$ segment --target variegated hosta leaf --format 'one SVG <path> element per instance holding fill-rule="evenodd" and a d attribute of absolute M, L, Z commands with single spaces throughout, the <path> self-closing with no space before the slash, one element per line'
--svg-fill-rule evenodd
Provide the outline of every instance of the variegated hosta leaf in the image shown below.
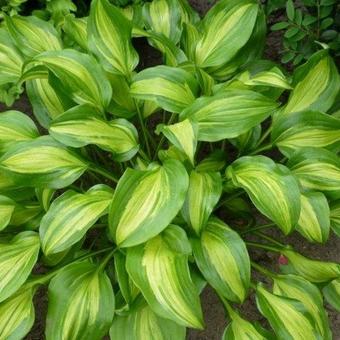
<path fill-rule="evenodd" d="M 188 187 L 188 176 L 185 168 L 178 160 L 166 160 L 162 166 L 157 165 L 153 168 L 145 171 L 127 169 L 124 174 L 119 180 L 110 209 L 109 216 L 110 233 L 119 247 L 130 247 L 144 242 L 158 234 L 169 225 L 173 218 L 176 216 L 183 204 Z"/>
<path fill-rule="evenodd" d="M 93 187 L 83 194 L 70 190 L 61 195 L 54 201 L 41 222 L 39 229 L 43 252 L 47 255 L 58 253 L 67 249 L 80 240 L 98 219 L 106 213 L 113 196 L 113 191 L 104 185 L 99 185 Z"/>
<path fill-rule="evenodd" d="M 31 58 L 45 51 L 56 51 L 62 49 L 62 43 L 56 30 L 50 22 L 47 22 L 35 16 L 24 17 L 22 16 L 7 17 L 6 15 L 6 24 L 9 32 L 12 38 L 15 42 L 18 48 L 26 57 Z"/>
<path fill-rule="evenodd" d="M 303 187 L 312 190 L 323 191 L 326 195 L 335 199 L 340 198 L 340 159 L 333 153 L 325 149 L 308 147 L 310 148 L 304 148 L 297 150 L 289 160 L 287 165 Z"/>
<path fill-rule="evenodd" d="M 190 173 L 189 182 L 189 186 L 185 201 L 181 211 L 184 218 L 188 225 L 194 230 L 197 235 L 199 235 L 207 222 L 222 193 L 222 180 L 219 172 L 199 172 L 194 170 Z"/>
<path fill-rule="evenodd" d="M 128 273 L 138 287 L 142 292 L 152 310 L 160 316 L 172 320 L 181 325 L 202 329 L 203 325 L 202 314 L 198 291 L 191 278 L 188 265 L 188 257 L 191 252 L 191 247 L 184 230 L 179 227 L 171 224 L 164 232 L 151 239 L 144 244 L 136 247 L 128 248 L 126 265 Z"/>
<path fill-rule="evenodd" d="M 25 186 L 33 186 L 53 188 L 57 189 L 67 186 L 72 183 L 81 176 L 88 167 L 88 163 L 72 151 L 48 136 L 44 136 L 31 140 L 18 143 L 9 148 L 7 152 L 0 158 L 0 169 L 9 176 L 14 178 L 16 183 Z"/>
<path fill-rule="evenodd" d="M 40 79 L 34 79 L 26 81 L 26 91 L 31 104 L 33 108 L 33 112 L 40 125 L 47 129 L 51 121 L 71 107 L 76 104 L 68 97 L 58 88 L 53 88 L 50 84 L 48 78 L 42 78 Z"/>
<path fill-rule="evenodd" d="M 218 149 L 214 150 L 209 156 L 205 158 L 197 165 L 196 170 L 200 172 L 214 172 L 222 170 L 226 164 L 226 156 L 224 152 Z"/>
<path fill-rule="evenodd" d="M 27 287 L 23 286 L 18 292 L 0 304 L 0 339 L 14 340 L 18 340 L 23 339 L 30 330 L 34 324 L 35 314 L 33 302 L 33 298 L 35 291 L 35 289 L 31 287 Z"/>
<path fill-rule="evenodd" d="M 336 235 L 340 237 L 340 200 L 329 203 L 331 204 L 330 205 L 330 224 L 332 229 Z"/>
<path fill-rule="evenodd" d="M 39 202 L 41 207 L 46 211 L 48 210 L 50 206 L 51 200 L 56 191 L 56 190 L 48 188 L 36 188 L 35 191 L 36 196 Z"/>
<path fill-rule="evenodd" d="M 5 196 L 1 195 L 0 196 L 0 231 L 1 231 L 6 228 L 8 224 L 9 224 L 16 206 L 16 203 L 11 199 Z"/>
<path fill-rule="evenodd" d="M 317 260 L 313 260 L 306 257 L 292 250 L 288 249 L 285 249 L 281 251 L 284 256 L 287 257 L 289 265 L 281 266 L 282 270 L 289 273 L 295 273 L 301 276 L 307 280 L 316 283 L 329 281 L 340 276 L 340 264 L 331 262 L 326 262 Z"/>
<path fill-rule="evenodd" d="M 130 159 L 138 152 L 138 136 L 136 128 L 128 121 L 124 119 L 116 119 L 109 122 L 100 117 L 98 113 L 92 106 L 86 105 L 80 105 L 67 111 L 62 115 L 56 118 L 51 124 L 49 130 L 50 135 L 61 143 L 68 146 L 79 148 L 90 144 L 94 144 L 107 151 L 112 152 L 115 159 L 121 161 L 125 161 Z"/>
<path fill-rule="evenodd" d="M 4 301 L 19 289 L 29 276 L 37 260 L 40 248 L 40 243 L 38 234 L 30 231 L 26 231 L 18 234 L 8 242 L 0 244 L 0 275 L 1 279 L 0 284 L 0 302 Z"/>
<path fill-rule="evenodd" d="M 39 136 L 39 133 L 33 121 L 26 115 L 18 111 L 7 111 L 0 114 L 0 154 L 4 153 L 9 147 L 17 142 L 21 141 L 30 140 L 35 138 Z"/>
<path fill-rule="evenodd" d="M 203 20 L 203 34 L 196 47 L 195 60 L 196 64 L 203 68 L 220 66 L 231 60 L 235 55 L 246 43 L 250 37 L 254 27 L 258 10 L 258 5 L 255 1 L 249 0 L 224 0 L 217 3 L 207 14 Z"/>
<path fill-rule="evenodd" d="M 210 285 L 223 296 L 232 301 L 240 303 L 244 301 L 250 284 L 250 261 L 246 246 L 237 233 L 230 228 L 223 222 L 216 218 L 211 218 L 206 226 L 201 233 L 200 239 L 192 239 L 193 251 L 196 262 L 200 270 Z"/>
<path fill-rule="evenodd" d="M 129 77 L 131 73 L 138 64 L 138 55 L 134 49 L 131 42 L 131 32 L 132 28 L 130 23 L 117 8 L 111 5 L 108 0 L 93 0 L 91 6 L 90 15 L 88 21 L 88 36 L 89 48 L 101 61 L 105 69 L 110 72 L 119 73 Z"/>
<path fill-rule="evenodd" d="M 28 229 L 37 229 L 39 226 L 41 217 L 43 212 L 40 205 L 36 202 L 23 202 L 19 203 L 16 203 L 15 208 L 12 214 L 11 219 L 9 224 L 12 226 L 19 226 L 24 227 Z"/>
<path fill-rule="evenodd" d="M 262 133 L 262 129 L 261 124 L 259 124 L 236 138 L 230 140 L 231 143 L 236 146 L 239 151 L 240 154 L 244 154 L 250 151 L 255 149 L 261 137 Z"/>
<path fill-rule="evenodd" d="M 194 160 L 197 144 L 197 138 L 198 128 L 196 123 L 187 119 L 183 121 L 175 124 L 169 125 L 164 125 L 162 124 L 157 127 L 157 131 L 163 133 L 164 135 L 173 145 L 186 154 L 192 165 L 194 165 Z"/>
<path fill-rule="evenodd" d="M 328 303 L 334 307 L 339 313 L 340 311 L 340 278 L 339 278 L 332 281 L 327 285 L 323 288 L 323 293 Z"/>
<path fill-rule="evenodd" d="M 282 165 L 276 163 L 269 158 L 262 156 L 247 156 L 239 158 L 235 161 L 227 168 L 226 173 L 227 176 L 232 182 L 234 186 L 243 188 L 248 194 L 253 203 L 260 212 L 276 223 L 281 230 L 286 234 L 290 233 L 294 228 L 298 221 L 300 213 L 300 192 L 298 184 L 296 180 L 287 168 Z"/>
<path fill-rule="evenodd" d="M 322 335 L 322 339 L 332 339 L 327 314 L 324 308 L 322 296 L 319 289 L 314 285 L 300 276 L 292 275 L 278 275 L 273 278 L 274 282 L 273 289 L 274 294 L 283 296 L 297 300 L 301 302 L 312 317 L 315 322 L 316 330 Z"/>
<path fill-rule="evenodd" d="M 186 333 L 186 327 L 179 325 L 173 321 L 159 316 L 155 313 L 151 309 L 141 295 L 139 297 L 128 311 L 121 314 L 122 315 L 115 316 L 113 323 L 110 329 L 110 340 L 143 340 L 145 339 L 150 340 L 184 340 Z"/>
<path fill-rule="evenodd" d="M 85 51 L 87 51 L 88 47 L 87 38 L 87 24 L 88 18 L 86 17 L 81 18 L 77 18 L 72 15 L 67 15 L 65 18 L 64 23 L 62 27 L 67 36 L 75 42 Z"/>
<path fill-rule="evenodd" d="M 138 99 L 149 100 L 156 102 L 161 107 L 165 110 L 178 113 L 182 111 L 187 106 L 194 102 L 196 96 L 198 95 L 199 87 L 197 82 L 193 75 L 182 69 L 163 65 L 149 68 L 146 69 L 137 74 L 133 79 L 130 92 L 132 96 Z"/>
<path fill-rule="evenodd" d="M 143 15 L 146 27 L 157 33 L 162 34 L 172 41 L 174 44 L 178 44 L 181 34 L 181 8 L 177 0 L 156 0 L 145 4 L 143 8 Z"/>
<path fill-rule="evenodd" d="M 209 97 L 201 97 L 196 100 L 180 114 L 181 120 L 188 119 L 196 121 L 199 129 L 198 134 L 198 140 L 214 142 L 228 138 L 233 138 L 238 136 L 265 120 L 279 106 L 276 102 L 258 93 L 251 91 L 242 91 L 232 90 Z"/>
<path fill-rule="evenodd" d="M 262 284 L 258 284 L 256 291 L 256 302 L 259 310 L 268 320 L 271 326 L 274 330 L 278 339 L 283 340 L 291 339 L 298 340 L 304 340 L 308 339 L 312 340 L 323 339 L 320 333 L 317 329 L 315 323 L 306 307 L 300 301 L 270 293 L 264 288 Z"/>
<path fill-rule="evenodd" d="M 48 292 L 48 309 L 46 329 L 46 339 L 51 340 L 74 339 L 83 339 L 100 340 L 107 334 L 113 318 L 115 305 L 115 301 L 112 286 L 109 278 L 105 272 L 95 264 L 88 262 L 78 262 L 64 267 L 51 281 Z"/>
<path fill-rule="evenodd" d="M 42 64 L 48 68 L 55 76 L 53 87 L 55 88 L 59 86 L 65 93 L 69 95 L 72 100 L 79 104 L 90 104 L 104 110 L 110 103 L 112 95 L 112 90 L 109 82 L 104 72 L 99 64 L 93 57 L 71 49 L 64 49 L 66 50 L 58 51 L 46 52 L 39 55 L 33 59 L 34 61 Z"/>
<path fill-rule="evenodd" d="M 328 110 L 332 105 L 340 88 L 340 78 L 336 67 L 333 60 L 329 55 L 327 50 L 321 50 L 323 51 L 316 52 L 307 62 L 296 69 L 293 76 L 293 84 L 294 90 L 292 91 L 284 111 L 285 114 L 306 110 L 307 109 L 324 112 Z"/>
<path fill-rule="evenodd" d="M 278 147 L 282 153 L 288 156 L 298 149 L 304 147 L 322 147 L 333 150 L 338 150 L 340 146 L 340 119 L 331 116 L 320 112 L 304 111 L 300 112 L 292 113 L 288 116 L 280 117 L 274 121 L 272 133 L 271 135 L 272 143 Z"/>
<path fill-rule="evenodd" d="M 307 192 L 301 194 L 301 208 L 300 215 L 296 229 L 301 234 L 311 242 L 316 242 L 323 243 L 327 241 L 329 235 L 330 225 L 330 211 L 327 199 L 321 192 Z"/>

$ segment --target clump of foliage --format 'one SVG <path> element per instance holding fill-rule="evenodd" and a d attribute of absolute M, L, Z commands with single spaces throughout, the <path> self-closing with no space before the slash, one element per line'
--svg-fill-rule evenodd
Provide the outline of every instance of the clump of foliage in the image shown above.
<path fill-rule="evenodd" d="M 271 338 L 273 331 L 278 339 L 332 339 L 322 294 L 339 310 L 340 264 L 306 258 L 292 247 L 268 235 L 267 229 L 276 228 L 286 235 L 296 231 L 310 242 L 325 243 L 331 230 L 340 235 L 340 162 L 338 156 L 340 136 L 339 112 L 335 111 L 340 83 L 338 72 L 327 49 L 317 52 L 290 77 L 271 61 L 261 59 L 266 30 L 265 18 L 261 6 L 254 0 L 221 0 L 201 20 L 185 0 L 159 0 L 121 9 L 104 0 L 92 0 L 89 17 L 79 18 L 69 13 L 61 23 L 32 16 L 6 16 L 0 28 L 1 100 L 9 105 L 25 90 L 35 115 L 12 110 L 0 113 L 0 339 L 21 339 L 31 330 L 35 316 L 33 298 L 39 286 L 48 285 L 47 339 L 100 339 L 109 332 L 111 339 L 184 339 L 187 327 L 202 329 L 204 324 L 199 295 L 206 284 L 212 286 L 227 309 L 230 321 L 223 335 L 224 339 Z M 140 57 L 132 42 L 142 38 L 162 53 L 165 64 L 139 69 Z M 259 312 L 269 321 L 271 331 L 246 320 L 237 307 L 254 291 Z M 270 271 L 252 260 L 248 252 L 250 248 L 281 254 L 281 272 Z M 256 281 L 251 274 L 251 267 L 266 277 Z M 257 217 L 260 213 L 270 221 L 263 225 Z"/>
<path fill-rule="evenodd" d="M 293 0 L 282 1 L 286 8 L 286 17 L 281 21 L 274 24 L 271 28 L 273 30 L 284 30 L 283 45 L 283 49 L 281 61 L 284 63 L 291 62 L 295 65 L 298 65 L 310 58 L 312 54 L 321 49 L 327 47 L 332 51 L 335 56 L 340 56 L 340 33 L 339 31 L 340 25 L 339 6 L 336 0 L 306 0 L 293 2 Z M 278 8 L 282 7 L 279 4 Z"/>

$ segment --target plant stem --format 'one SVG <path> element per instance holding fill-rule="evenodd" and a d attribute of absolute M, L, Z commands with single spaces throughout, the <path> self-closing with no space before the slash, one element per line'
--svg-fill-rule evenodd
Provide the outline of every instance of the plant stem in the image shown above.
<path fill-rule="evenodd" d="M 138 152 L 143 159 L 149 162 L 150 162 L 150 160 L 148 156 L 149 155 L 145 155 L 147 154 L 141 149 L 139 149 Z"/>
<path fill-rule="evenodd" d="M 99 267 L 98 266 L 98 271 L 104 270 L 106 266 L 109 261 L 113 256 L 114 254 L 118 249 L 117 247 L 109 253 L 102 261 Z"/>
<path fill-rule="evenodd" d="M 138 103 L 135 100 L 135 104 L 138 116 L 142 130 L 144 141 L 145 146 L 147 151 L 148 157 L 151 158 L 151 151 L 150 147 L 147 133 L 146 128 L 144 122 L 143 116 L 140 110 Z"/>
<path fill-rule="evenodd" d="M 233 319 L 233 317 L 235 314 L 235 312 L 229 303 L 220 293 L 216 291 L 216 293 L 222 302 L 231 319 Z"/>
<path fill-rule="evenodd" d="M 265 234 L 260 232 L 255 232 L 255 234 L 275 244 L 281 247 L 285 247 L 286 246 L 273 238 L 268 236 L 268 235 Z"/>
<path fill-rule="evenodd" d="M 251 266 L 255 268 L 257 271 L 262 273 L 266 276 L 272 279 L 276 276 L 276 274 L 259 265 L 252 261 L 251 262 Z"/>
<path fill-rule="evenodd" d="M 270 126 L 261 137 L 257 144 L 257 146 L 260 146 L 264 141 L 270 134 L 272 130 L 272 126 Z"/>
<path fill-rule="evenodd" d="M 111 173 L 107 170 L 95 164 L 90 164 L 89 170 L 93 172 L 99 174 L 112 181 L 116 183 L 117 183 L 119 179 L 113 174 Z"/>
<path fill-rule="evenodd" d="M 252 228 L 250 228 L 247 230 L 242 231 L 241 234 L 242 235 L 249 233 L 250 233 L 260 230 L 268 228 L 275 226 L 275 223 L 270 223 L 268 224 L 267 224 L 256 226 Z"/>
<path fill-rule="evenodd" d="M 216 210 L 222 206 L 227 202 L 233 199 L 238 197 L 244 193 L 244 191 L 238 191 L 233 194 L 229 196 L 223 200 L 219 202 L 219 205 L 218 203 L 214 210 Z"/>
<path fill-rule="evenodd" d="M 253 242 L 246 242 L 246 245 L 253 247 L 259 248 L 275 252 L 280 253 L 281 251 L 281 249 L 275 247 L 275 246 L 264 244 Z"/>
<path fill-rule="evenodd" d="M 270 143 L 266 144 L 264 146 L 260 147 L 253 151 L 248 154 L 249 155 L 255 155 L 263 151 L 265 151 L 270 149 L 274 146 Z"/>

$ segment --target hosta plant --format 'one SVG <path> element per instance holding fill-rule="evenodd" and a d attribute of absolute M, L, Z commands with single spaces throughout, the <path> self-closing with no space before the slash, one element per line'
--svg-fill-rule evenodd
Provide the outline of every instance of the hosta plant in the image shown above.
<path fill-rule="evenodd" d="M 332 339 L 323 297 L 339 310 L 340 264 L 308 258 L 280 240 L 275 239 L 269 230 L 277 230 L 282 236 L 298 232 L 309 242 L 325 243 L 331 231 L 340 235 L 340 162 L 337 154 L 340 146 L 340 120 L 336 107 L 340 83 L 338 71 L 327 49 L 318 52 L 289 76 L 274 62 L 261 59 L 266 30 L 265 18 L 261 6 L 254 0 L 221 0 L 201 19 L 185 0 L 155 0 L 119 9 L 106 0 L 92 0 L 88 18 L 68 14 L 62 21 L 46 20 L 36 16 L 6 16 L 0 27 L 0 81 L 2 101 L 10 106 L 18 97 L 28 97 L 34 113 L 7 109 L 0 116 L 0 339 L 23 339 L 35 321 L 34 295 L 41 286 L 48 287 L 48 308 L 45 331 L 46 339 L 100 339 L 109 334 L 112 340 L 151 339 L 184 340 L 187 328 L 204 329 L 200 295 L 206 284 L 213 288 L 226 308 L 228 323 L 222 339 Z M 258 310 L 269 322 L 261 326 L 246 320 L 239 307 L 250 294 L 255 294 Z M 255 261 L 253 249 L 280 255 L 281 270 L 265 268 Z M 148 44 L 163 56 L 163 65 L 146 65 L 144 55 L 135 47 Z"/>

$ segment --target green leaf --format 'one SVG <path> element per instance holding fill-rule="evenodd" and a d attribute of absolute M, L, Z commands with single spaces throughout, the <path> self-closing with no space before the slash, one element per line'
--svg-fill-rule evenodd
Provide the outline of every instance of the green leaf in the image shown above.
<path fill-rule="evenodd" d="M 293 339 L 298 340 L 313 339 L 317 340 L 322 338 L 320 334 L 315 327 L 315 323 L 305 306 L 300 301 L 270 293 L 264 288 L 262 284 L 258 284 L 256 291 L 256 302 L 259 310 L 268 320 L 271 326 L 274 330 L 279 340 Z"/>
<path fill-rule="evenodd" d="M 326 50 L 323 50 L 315 53 L 307 62 L 296 69 L 293 76 L 293 83 L 294 89 L 291 93 L 287 104 L 284 110 L 285 114 L 301 111 L 309 109 L 315 111 L 325 112 L 332 106 L 340 87 L 340 78 L 336 66 Z"/>
<path fill-rule="evenodd" d="M 146 244 L 127 249 L 127 271 L 134 282 L 142 292 L 149 305 L 155 313 L 162 317 L 172 320 L 181 325 L 201 329 L 203 328 L 203 323 L 202 314 L 198 292 L 196 287 L 191 279 L 188 264 L 188 257 L 191 252 L 191 247 L 184 230 L 177 226 L 171 225 L 162 233 L 146 242 Z"/>
<path fill-rule="evenodd" d="M 99 185 L 93 187 L 83 194 L 70 190 L 61 195 L 54 201 L 42 220 L 39 229 L 42 248 L 46 256 L 66 250 L 81 239 L 86 233 L 96 222 L 99 218 L 107 213 L 108 208 L 113 196 L 113 191 L 104 185 Z"/>
<path fill-rule="evenodd" d="M 212 287 L 218 291 L 221 295 L 234 302 L 243 303 L 250 285 L 250 261 L 246 246 L 240 236 L 223 222 L 216 218 L 211 218 L 206 226 L 203 230 L 199 239 L 192 239 L 192 243 L 195 260 L 201 272 Z"/>
<path fill-rule="evenodd" d="M 158 234 L 167 227 L 179 211 L 183 204 L 188 187 L 188 175 L 183 165 L 178 160 L 166 160 L 162 166 L 157 165 L 152 169 L 141 171 L 128 168 L 119 180 L 109 212 L 110 232 L 116 243 L 121 247 L 130 247 L 144 242 Z"/>
<path fill-rule="evenodd" d="M 37 233 L 29 231 L 25 231 L 18 234 L 9 241 L 5 243 L 1 240 L 0 247 L 0 275 L 1 279 L 0 290 L 0 303 L 15 293 L 23 284 L 27 279 L 31 272 L 38 258 L 40 247 L 39 237 Z"/>
<path fill-rule="evenodd" d="M 317 18 L 313 16 L 309 15 L 306 15 L 303 20 L 302 23 L 304 26 L 308 26 L 316 22 L 317 20 Z"/>
<path fill-rule="evenodd" d="M 328 303 L 333 306 L 336 311 L 340 312 L 340 280 L 339 278 L 332 281 L 327 285 L 322 290 L 325 297 Z"/>
<path fill-rule="evenodd" d="M 277 275 L 273 278 L 274 282 L 273 289 L 274 294 L 283 296 L 297 300 L 301 302 L 312 317 L 314 319 L 316 328 L 318 332 L 322 337 L 322 339 L 332 339 L 327 314 L 324 308 L 322 296 L 318 287 L 314 285 L 302 277 L 289 274 L 291 275 Z"/>
<path fill-rule="evenodd" d="M 87 24 L 88 18 L 86 17 L 81 18 L 77 18 L 72 15 L 67 15 L 64 20 L 64 22 L 62 28 L 68 37 L 78 44 L 84 51 L 87 51 L 88 47 L 87 38 Z"/>
<path fill-rule="evenodd" d="M 51 280 L 48 291 L 48 300 L 49 300 L 47 317 L 46 336 L 46 340 L 77 339 L 83 339 L 100 340 L 107 334 L 113 318 L 115 305 L 115 301 L 113 291 L 110 280 L 106 273 L 97 265 L 87 262 L 82 262 L 78 263 L 74 263 L 65 267 Z"/>
<path fill-rule="evenodd" d="M 17 47 L 27 58 L 31 58 L 45 51 L 57 51 L 62 49 L 62 44 L 56 30 L 51 23 L 45 21 L 35 16 L 27 16 L 29 17 L 18 16 L 10 17 L 6 16 L 5 18 L 7 27 L 10 34 Z"/>
<path fill-rule="evenodd" d="M 111 152 L 116 160 L 122 161 L 126 161 L 132 158 L 138 152 L 138 136 L 136 128 L 128 121 L 124 119 L 116 119 L 111 121 L 107 121 L 100 117 L 97 111 L 91 106 L 85 104 L 72 108 L 52 121 L 49 130 L 50 135 L 61 143 L 68 146 L 79 148 L 90 144 L 94 144 L 104 150 Z"/>
<path fill-rule="evenodd" d="M 191 105 L 184 110 L 180 115 L 180 120 L 188 119 L 197 122 L 198 126 L 198 140 L 214 142 L 228 138 L 233 138 L 238 136 L 257 125 L 268 117 L 277 108 L 278 104 L 270 99 L 258 93 L 251 91 L 227 90 L 210 97 L 203 97 L 199 98 Z"/>
<path fill-rule="evenodd" d="M 53 52 L 46 52 L 39 55 L 32 60 L 35 62 L 40 63 L 48 68 L 57 79 L 54 80 L 55 84 L 54 88 L 58 86 L 64 90 L 77 104 L 90 104 L 97 107 L 103 111 L 110 103 L 112 95 L 112 90 L 109 82 L 104 72 L 101 67 L 93 57 L 79 52 L 75 50 L 65 49 L 65 50 Z"/>
<path fill-rule="evenodd" d="M 295 16 L 295 11 L 294 4 L 292 0 L 287 0 L 286 5 L 286 10 L 287 16 L 289 20 L 293 21 Z"/>
<path fill-rule="evenodd" d="M 35 289 L 31 287 L 27 287 L 23 286 L 18 292 L 0 304 L 0 338 L 8 340 L 18 340 L 23 339 L 30 330 L 34 324 L 35 314 L 33 302 L 33 298 L 35 291 Z"/>
<path fill-rule="evenodd" d="M 90 15 L 88 21 L 88 41 L 90 51 L 96 55 L 101 61 L 104 67 L 109 72 L 118 73 L 129 77 L 131 73 L 138 64 L 138 55 L 134 49 L 131 42 L 131 24 L 116 7 L 111 5 L 108 0 L 93 0 L 91 6 Z"/>
<path fill-rule="evenodd" d="M 300 191 L 296 180 L 288 169 L 284 165 L 277 164 L 270 159 L 264 156 L 246 156 L 238 159 L 229 166 L 226 171 L 226 175 L 236 187 L 242 187 L 248 194 L 253 203 L 260 212 L 276 223 L 281 230 L 286 234 L 290 233 L 294 228 L 298 221 L 300 213 Z"/>
<path fill-rule="evenodd" d="M 292 60 L 295 56 L 295 52 L 290 51 L 286 53 L 282 56 L 281 61 L 283 63 L 287 63 Z"/>
<path fill-rule="evenodd" d="M 219 2 L 207 13 L 202 22 L 202 36 L 196 45 L 195 58 L 195 63 L 202 68 L 222 66 L 231 60 L 236 54 L 246 43 L 250 37 L 254 28 L 257 16 L 258 6 L 255 1 L 247 0 L 224 0 Z"/>
<path fill-rule="evenodd" d="M 282 30 L 283 29 L 287 28 L 290 24 L 289 22 L 278 22 L 271 26 L 271 30 L 274 31 Z"/>
<path fill-rule="evenodd" d="M 178 113 L 193 102 L 198 94 L 199 88 L 198 84 L 193 75 L 183 69 L 166 66 L 155 66 L 144 70 L 137 74 L 133 79 L 130 92 L 134 98 L 146 100 L 150 100 L 156 103 L 165 110 Z"/>
<path fill-rule="evenodd" d="M 331 202 L 329 208 L 330 206 L 330 224 L 333 231 L 336 235 L 340 237 L 340 200 L 336 200 L 338 201 Z"/>
<path fill-rule="evenodd" d="M 206 224 L 210 216 L 222 193 L 222 181 L 220 173 L 216 172 L 198 172 L 194 170 L 190 173 L 189 182 L 189 186 L 185 201 L 182 210 L 182 214 L 187 224 L 194 230 L 197 235 L 199 235 Z"/>
<path fill-rule="evenodd" d="M 157 127 L 157 132 L 162 132 L 164 135 L 173 145 L 186 154 L 192 165 L 194 165 L 194 160 L 197 144 L 197 133 L 198 131 L 197 124 L 187 119 L 183 121 L 172 125 L 164 125 L 162 124 Z"/>
<path fill-rule="evenodd" d="M 128 311 L 114 318 L 113 323 L 110 329 L 110 339 L 113 340 L 119 339 L 120 340 L 141 340 L 145 339 L 152 340 L 184 340 L 185 338 L 186 330 L 184 326 L 179 325 L 173 321 L 159 316 L 155 313 L 152 310 L 141 296 L 139 297 Z"/>
<path fill-rule="evenodd" d="M 289 39 L 290 38 L 291 38 L 296 35 L 299 32 L 299 28 L 297 27 L 291 27 L 285 32 L 284 37 Z"/>
<path fill-rule="evenodd" d="M 28 186 L 33 186 L 53 188 L 57 189 L 67 186 L 72 183 L 81 176 L 88 167 L 88 163 L 72 151 L 68 149 L 48 136 L 43 136 L 33 140 L 21 142 L 14 145 L 0 158 L 0 169 L 13 178 L 17 184 Z"/>
<path fill-rule="evenodd" d="M 226 163 L 226 156 L 224 152 L 218 149 L 216 149 L 199 163 L 196 168 L 196 171 L 201 172 L 214 172 L 219 171 L 223 169 Z"/>
<path fill-rule="evenodd" d="M 50 206 L 51 200 L 56 191 L 56 190 L 48 188 L 36 188 L 35 191 L 36 196 L 39 202 L 41 207 L 46 211 L 48 210 Z"/>
<path fill-rule="evenodd" d="M 339 149 L 340 145 L 340 119 L 334 117 L 320 112 L 306 111 L 301 112 L 292 113 L 288 116 L 278 117 L 274 122 L 271 137 L 272 143 L 279 147 L 280 151 L 287 156 L 291 155 L 295 151 L 304 147 L 313 147 L 327 148 L 333 150 Z"/>
<path fill-rule="evenodd" d="M 1 195 L 0 196 L 0 231 L 4 230 L 10 222 L 11 218 L 16 206 L 16 203 L 11 199 L 5 196 Z"/>

